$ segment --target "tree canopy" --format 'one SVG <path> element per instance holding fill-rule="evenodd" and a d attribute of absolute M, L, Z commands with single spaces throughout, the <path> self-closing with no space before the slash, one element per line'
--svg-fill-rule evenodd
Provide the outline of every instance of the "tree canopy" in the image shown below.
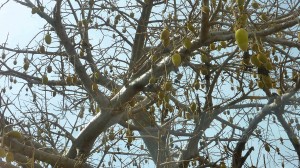
<path fill-rule="evenodd" d="M 0 161 L 0 167 L 177 167 L 285 167 L 298 167 L 300 158 L 299 130 L 300 100 L 299 96 L 300 82 L 300 42 L 300 2 L 279 0 L 172 0 L 119 1 L 115 0 L 8 0 L 0 3 L 0 11 L 11 3 L 16 3 L 28 11 L 28 15 L 38 16 L 38 20 L 45 23 L 38 31 L 28 35 L 30 40 L 16 46 L 10 45 L 7 41 L 11 40 L 8 35 L 6 41 L 0 41 L 1 58 L 0 63 L 1 115 L 0 119 L 1 137 L 0 157 L 6 158 Z M 27 26 L 15 24 L 22 30 Z"/>

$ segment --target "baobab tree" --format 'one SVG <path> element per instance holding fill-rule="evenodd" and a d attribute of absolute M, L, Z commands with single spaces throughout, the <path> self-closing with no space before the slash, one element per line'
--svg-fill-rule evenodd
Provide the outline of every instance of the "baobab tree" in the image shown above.
<path fill-rule="evenodd" d="M 16 3 L 28 11 L 28 16 L 33 15 L 45 23 L 38 32 L 25 35 L 32 38 L 22 46 L 13 46 L 8 43 L 9 39 L 1 42 L 2 57 L 0 66 L 1 88 L 1 141 L 0 156 L 4 158 L 0 163 L 1 167 L 130 167 L 227 167 L 298 167 L 300 156 L 299 135 L 300 125 L 298 120 L 300 112 L 299 103 L 300 80 L 299 76 L 300 20 L 300 1 L 264 0 L 206 0 L 184 1 L 150 0 L 140 1 L 86 0 L 58 0 L 54 1 L 24 0 L 8 0 L 1 3 L 0 11 L 4 9 L 11 3 Z M 26 27 L 16 24 L 21 29 Z"/>

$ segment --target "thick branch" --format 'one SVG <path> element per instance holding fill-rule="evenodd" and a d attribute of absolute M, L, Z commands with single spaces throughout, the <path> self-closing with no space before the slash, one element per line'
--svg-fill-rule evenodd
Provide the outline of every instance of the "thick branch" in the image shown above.
<path fill-rule="evenodd" d="M 14 152 L 20 153 L 26 156 L 31 158 L 33 155 L 35 159 L 38 160 L 51 164 L 53 167 L 55 164 L 55 167 L 63 167 L 65 168 L 74 167 L 91 168 L 91 166 L 85 163 L 80 163 L 76 160 L 74 160 L 64 157 L 57 155 L 52 154 L 38 150 L 33 147 L 25 145 L 13 138 L 5 137 L 4 139 L 4 143 L 6 146 L 10 146 L 11 150 Z"/>
<path fill-rule="evenodd" d="M 142 12 L 140 18 L 138 22 L 138 26 L 135 35 L 135 37 L 132 49 L 131 62 L 130 60 L 129 72 L 135 66 L 136 62 L 140 59 L 143 54 L 143 49 L 146 37 L 148 23 L 153 5 L 153 0 L 149 0 L 149 2 L 143 6 Z"/>

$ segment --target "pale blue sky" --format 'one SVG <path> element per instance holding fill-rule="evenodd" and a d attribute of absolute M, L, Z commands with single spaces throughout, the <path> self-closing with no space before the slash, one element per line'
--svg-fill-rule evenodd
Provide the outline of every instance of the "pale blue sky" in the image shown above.
<path fill-rule="evenodd" d="M 9 36 L 8 40 L 7 42 L 10 47 L 14 47 L 19 44 L 21 46 L 20 47 L 24 48 L 30 40 L 31 40 L 32 36 L 28 36 L 28 34 L 32 34 L 32 32 L 39 32 L 42 26 L 42 25 L 46 23 L 41 19 L 36 19 L 39 17 L 36 15 L 32 15 L 30 9 L 20 5 L 12 1 L 9 1 L 5 6 L 0 9 L 0 44 L 4 43 L 7 37 L 8 34 Z"/>

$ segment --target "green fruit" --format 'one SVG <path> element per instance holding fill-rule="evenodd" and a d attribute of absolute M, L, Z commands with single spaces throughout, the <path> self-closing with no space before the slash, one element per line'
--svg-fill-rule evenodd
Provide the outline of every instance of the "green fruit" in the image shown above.
<path fill-rule="evenodd" d="M 200 84 L 199 80 L 196 80 L 193 85 L 195 89 L 195 90 L 199 90 L 200 88 Z"/>
<path fill-rule="evenodd" d="M 168 29 L 167 28 L 163 29 L 163 30 L 160 35 L 160 39 L 164 40 L 169 39 L 170 33 Z"/>
<path fill-rule="evenodd" d="M 190 22 L 188 22 L 187 25 L 188 30 L 194 33 L 195 33 L 195 29 L 192 23 Z"/>
<path fill-rule="evenodd" d="M 170 39 L 168 38 L 166 39 L 164 39 L 163 42 L 163 46 L 165 47 L 169 46 L 170 43 Z"/>
<path fill-rule="evenodd" d="M 158 56 L 153 54 L 151 56 L 151 60 L 152 62 L 156 62 L 158 58 Z"/>
<path fill-rule="evenodd" d="M 32 14 L 36 14 L 39 10 L 37 7 L 33 7 L 31 11 Z"/>
<path fill-rule="evenodd" d="M 268 89 L 272 88 L 272 78 L 271 80 L 270 76 L 266 75 L 262 75 L 262 80 L 264 84 L 264 86 Z"/>
<path fill-rule="evenodd" d="M 206 14 L 210 13 L 208 12 L 210 11 L 208 6 L 202 6 L 201 9 L 202 12 Z"/>
<path fill-rule="evenodd" d="M 240 49 L 244 51 L 247 51 L 248 47 L 248 33 L 245 29 L 241 28 L 239 29 L 235 32 L 235 36 L 236 42 Z"/>
<path fill-rule="evenodd" d="M 154 84 L 156 82 L 156 78 L 153 76 L 151 76 L 149 80 L 149 84 Z"/>
<path fill-rule="evenodd" d="M 265 63 L 264 66 L 267 70 L 272 70 L 273 68 L 272 63 L 269 61 Z"/>
<path fill-rule="evenodd" d="M 42 82 L 43 84 L 47 84 L 48 83 L 48 79 L 47 75 L 43 75 L 42 78 Z"/>
<path fill-rule="evenodd" d="M 259 80 L 258 82 L 257 80 L 257 83 L 258 87 L 262 89 L 264 87 L 264 83 L 263 82 Z"/>
<path fill-rule="evenodd" d="M 265 150 L 268 152 L 270 152 L 270 147 L 267 142 L 264 146 Z"/>
<path fill-rule="evenodd" d="M 185 37 L 183 41 L 184 46 L 188 51 L 190 49 L 192 45 L 191 40 L 190 38 L 186 37 Z"/>
<path fill-rule="evenodd" d="M 264 63 L 268 62 L 268 58 L 267 58 L 266 54 L 262 53 L 260 53 L 257 55 L 257 59 L 261 62 Z"/>
<path fill-rule="evenodd" d="M 66 79 L 66 83 L 68 84 L 72 84 L 72 79 L 71 75 L 68 75 Z"/>
<path fill-rule="evenodd" d="M 260 15 L 261 19 L 265 21 L 268 21 L 268 18 L 266 14 L 264 13 Z"/>
<path fill-rule="evenodd" d="M 200 73 L 204 75 L 208 75 L 209 71 L 206 66 L 202 66 L 200 69 Z"/>
<path fill-rule="evenodd" d="M 16 131 L 11 131 L 7 133 L 6 132 L 6 136 L 18 139 L 22 139 L 22 136 L 20 132 Z"/>
<path fill-rule="evenodd" d="M 50 34 L 48 33 L 47 33 L 44 38 L 44 39 L 47 44 L 51 44 L 52 39 Z"/>
<path fill-rule="evenodd" d="M 190 106 L 191 111 L 194 112 L 196 111 L 197 106 L 195 102 L 192 102 Z"/>
<path fill-rule="evenodd" d="M 14 161 L 14 154 L 11 152 L 7 152 L 6 157 L 6 161 L 10 163 L 10 162 Z"/>
<path fill-rule="evenodd" d="M 220 43 L 223 48 L 225 48 L 227 46 L 226 41 L 221 41 Z"/>
<path fill-rule="evenodd" d="M 245 0 L 236 0 L 237 5 L 239 6 L 243 6 L 245 2 Z"/>
<path fill-rule="evenodd" d="M 226 163 L 225 165 L 224 161 L 221 161 L 220 164 L 220 168 L 227 168 Z"/>
<path fill-rule="evenodd" d="M 77 82 L 77 76 L 75 75 L 73 75 L 72 80 L 72 81 L 75 85 Z"/>
<path fill-rule="evenodd" d="M 4 148 L 0 147 L 0 157 L 2 158 L 6 156 L 6 152 Z"/>
<path fill-rule="evenodd" d="M 251 63 L 257 67 L 259 67 L 263 64 L 258 60 L 257 55 L 252 55 L 250 59 L 251 59 Z"/>
<path fill-rule="evenodd" d="M 25 62 L 24 63 L 23 67 L 25 71 L 27 71 L 29 67 L 29 62 L 27 61 Z"/>
<path fill-rule="evenodd" d="M 211 43 L 210 46 L 210 50 L 215 50 L 216 48 L 214 43 Z"/>
<path fill-rule="evenodd" d="M 181 57 L 179 53 L 176 53 L 172 55 L 172 62 L 176 68 L 177 67 L 181 64 Z"/>
<path fill-rule="evenodd" d="M 205 54 L 201 54 L 201 61 L 204 63 L 209 63 L 210 62 L 210 58 Z"/>
<path fill-rule="evenodd" d="M 98 86 L 97 83 L 93 83 L 92 86 L 92 91 L 97 91 L 98 90 Z"/>
<path fill-rule="evenodd" d="M 46 51 L 44 46 L 42 44 L 39 49 L 40 53 L 45 53 Z"/>
<path fill-rule="evenodd" d="M 168 82 L 167 80 L 164 84 L 164 90 L 167 91 L 171 91 L 172 89 L 172 82 L 168 80 Z"/>
<path fill-rule="evenodd" d="M 252 4 L 251 4 L 254 9 L 258 9 L 259 7 L 259 3 L 258 3 L 255 1 L 253 1 Z"/>

